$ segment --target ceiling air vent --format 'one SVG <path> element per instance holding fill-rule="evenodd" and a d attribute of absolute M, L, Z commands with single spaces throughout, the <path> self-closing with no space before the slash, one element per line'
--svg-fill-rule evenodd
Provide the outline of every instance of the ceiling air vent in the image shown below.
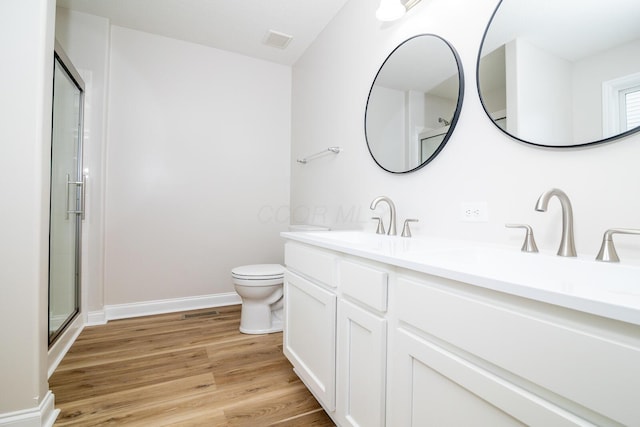
<path fill-rule="evenodd" d="M 292 36 L 279 32 L 272 30 L 268 30 L 262 42 L 266 45 L 282 49 L 285 49 L 293 38 Z"/>

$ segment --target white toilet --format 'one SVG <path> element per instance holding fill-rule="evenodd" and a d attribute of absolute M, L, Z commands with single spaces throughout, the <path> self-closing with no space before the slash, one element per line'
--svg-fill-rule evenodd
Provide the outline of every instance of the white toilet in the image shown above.
<path fill-rule="evenodd" d="M 258 264 L 237 267 L 232 270 L 232 276 L 235 289 L 242 301 L 240 332 L 247 334 L 263 334 L 282 331 L 283 322 L 282 318 L 283 310 L 283 294 L 284 266 L 277 264 Z"/>

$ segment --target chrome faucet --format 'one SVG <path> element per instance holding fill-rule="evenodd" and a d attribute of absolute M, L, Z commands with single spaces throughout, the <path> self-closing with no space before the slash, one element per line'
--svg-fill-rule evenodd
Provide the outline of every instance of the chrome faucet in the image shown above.
<path fill-rule="evenodd" d="M 559 189 L 553 188 L 541 194 L 536 204 L 535 209 L 536 211 L 545 212 L 547 209 L 549 201 L 553 196 L 556 196 L 560 202 L 562 209 L 562 236 L 557 255 L 568 257 L 576 257 L 575 243 L 573 229 L 573 215 L 571 203 L 566 193 Z"/>
<path fill-rule="evenodd" d="M 370 209 L 374 210 L 377 206 L 379 202 L 383 201 L 387 203 L 390 209 L 390 221 L 387 233 L 387 235 L 393 235 L 393 236 L 397 235 L 396 228 L 396 213 L 395 206 L 391 199 L 385 196 L 379 196 L 374 199 L 370 205 Z"/>

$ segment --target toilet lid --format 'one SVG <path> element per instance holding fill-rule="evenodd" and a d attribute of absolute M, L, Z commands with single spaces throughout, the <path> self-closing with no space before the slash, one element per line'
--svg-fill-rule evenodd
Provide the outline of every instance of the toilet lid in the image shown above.
<path fill-rule="evenodd" d="M 284 276 L 285 268 L 279 264 L 259 264 L 255 265 L 249 265 L 237 267 L 232 270 L 232 276 L 237 278 L 253 280 L 259 280 L 281 278 Z"/>

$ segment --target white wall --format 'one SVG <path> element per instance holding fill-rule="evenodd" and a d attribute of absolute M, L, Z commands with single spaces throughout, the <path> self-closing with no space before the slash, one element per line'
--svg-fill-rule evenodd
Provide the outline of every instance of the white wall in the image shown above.
<path fill-rule="evenodd" d="M 520 38 L 518 38 L 506 44 L 505 57 L 507 72 L 507 81 L 515 82 L 515 87 L 507 89 L 506 103 L 507 107 L 507 130 L 521 139 L 551 145 L 570 145 L 574 144 L 572 108 L 572 63 L 541 49 Z"/>
<path fill-rule="evenodd" d="M 426 115 L 425 117 L 426 127 L 432 129 L 437 129 L 444 126 L 438 120 L 441 118 L 451 122 L 456 109 L 456 99 L 452 99 L 431 95 L 425 95 L 425 105 Z"/>
<path fill-rule="evenodd" d="M 370 136 L 369 147 L 375 155 L 385 159 L 383 166 L 390 170 L 403 170 L 407 161 L 406 145 L 406 126 L 407 119 L 405 115 L 405 92 L 379 86 L 370 95 L 371 102 L 367 113 L 370 118 L 368 125 L 368 132 Z M 403 140 L 405 144 L 400 144 Z"/>
<path fill-rule="evenodd" d="M 278 233 L 288 228 L 287 218 L 274 218 L 274 213 L 289 202 L 289 168 L 291 68 L 203 46 L 118 27 L 112 25 L 109 92 L 107 162 L 105 278 L 105 303 L 111 305 L 233 292 L 230 270 L 239 265 L 282 261 L 283 245 Z"/>
<path fill-rule="evenodd" d="M 0 330 L 0 425 L 33 426 L 46 425 L 52 402 L 47 383 L 47 267 L 48 241 L 49 163 L 51 132 L 51 100 L 53 59 L 54 3 L 47 0 L 11 0 L 0 2 L 0 50 L 3 62 L 2 78 L 0 82 L 0 115 L 3 119 L 0 128 L 0 195 L 3 201 L 0 210 L 0 319 L 2 326 Z M 45 413 L 47 401 L 49 413 Z"/>
<path fill-rule="evenodd" d="M 440 236 L 498 243 L 519 247 L 523 243 L 521 232 L 503 227 L 508 221 L 532 224 L 541 252 L 556 253 L 560 236 L 560 206 L 553 200 L 547 213 L 534 212 L 534 204 L 542 192 L 554 186 L 565 190 L 573 202 L 577 251 L 586 256 L 595 257 L 605 229 L 613 227 L 640 227 L 640 199 L 637 194 L 640 171 L 636 164 L 640 154 L 640 134 L 603 146 L 567 151 L 542 149 L 526 145 L 509 138 L 493 125 L 482 109 L 476 89 L 475 71 L 478 50 L 485 26 L 497 4 L 497 0 L 433 0 L 421 2 L 401 20 L 391 24 L 381 24 L 375 20 L 376 1 L 350 0 L 293 69 L 292 174 L 292 210 L 295 221 L 311 221 L 337 228 L 362 228 L 374 231 L 369 204 L 376 195 L 388 195 L 395 201 L 400 221 L 406 218 L 419 218 L 420 222 L 411 228 L 417 236 Z M 394 175 L 382 171 L 369 156 L 364 138 L 363 116 L 370 85 L 381 63 L 397 44 L 418 33 L 435 33 L 450 41 L 460 54 L 466 81 L 464 102 L 459 122 L 445 149 L 427 166 L 412 174 Z M 465 223 L 459 221 L 460 202 L 487 201 L 490 220 L 486 223 Z M 640 242 L 636 236 L 616 236 L 616 245 L 622 260 L 640 259 Z M 319 159 L 306 165 L 295 164 L 295 158 L 324 148 L 329 145 L 341 145 L 344 151 L 336 156 Z"/>
<path fill-rule="evenodd" d="M 506 90 L 507 82 L 505 72 L 506 72 L 505 53 L 505 46 L 501 45 L 500 47 L 485 55 L 481 63 L 481 85 L 484 104 L 489 112 L 498 112 L 506 109 Z"/>

